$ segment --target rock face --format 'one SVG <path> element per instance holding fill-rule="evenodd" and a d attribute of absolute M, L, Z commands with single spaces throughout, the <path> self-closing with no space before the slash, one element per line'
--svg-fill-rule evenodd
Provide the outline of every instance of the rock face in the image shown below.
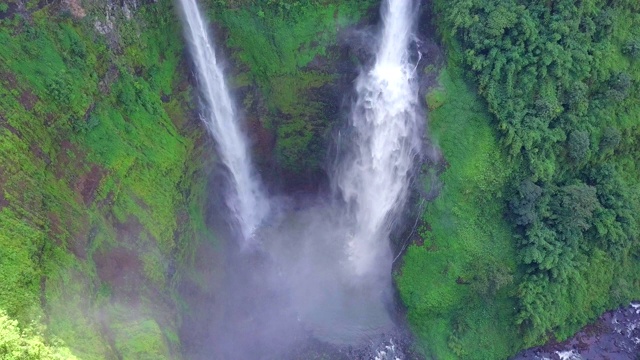
<path fill-rule="evenodd" d="M 192 84 L 184 57 L 180 26 L 171 0 L 154 1 L 36 1 L 10 0 L 4 10 L 0 5 L 0 203 L 0 310 L 23 326 L 35 321 L 47 327 L 46 336 L 52 335 L 62 340 L 80 359 L 152 358 L 171 359 L 181 358 L 180 340 L 177 335 L 179 319 L 174 279 L 188 277 L 200 239 L 212 239 L 202 224 L 206 170 L 215 157 L 197 114 L 191 93 Z"/>
<path fill-rule="evenodd" d="M 630 306 L 606 313 L 595 323 L 584 328 L 569 340 L 559 343 L 550 343 L 544 346 L 527 350 L 516 356 L 512 360 L 524 360 L 528 359 L 541 360 L 547 359 L 560 360 L 595 360 L 599 359 L 616 360 L 636 360 L 640 358 L 640 303 L 633 302 Z"/>

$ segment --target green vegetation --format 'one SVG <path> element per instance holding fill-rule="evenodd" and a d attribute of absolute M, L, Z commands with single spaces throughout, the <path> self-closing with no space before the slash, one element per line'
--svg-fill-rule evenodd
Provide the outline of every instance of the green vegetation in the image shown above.
<path fill-rule="evenodd" d="M 14 2 L 0 5 L 0 224 L 0 307 L 24 329 L 35 320 L 47 325 L 42 337 L 56 336 L 64 341 L 78 358 L 166 359 L 180 357 L 179 311 L 190 315 L 187 303 L 176 294 L 181 283 L 211 294 L 224 272 L 198 274 L 200 248 L 216 248 L 214 237 L 205 220 L 204 209 L 208 191 L 207 172 L 214 159 L 195 116 L 180 29 L 173 1 L 164 0 L 132 9 L 92 0 L 51 4 L 31 0 L 17 13 Z M 243 102 L 250 115 L 249 126 L 259 125 L 267 140 L 257 139 L 262 162 L 274 164 L 291 179 L 313 179 L 320 169 L 326 138 L 337 104 L 322 91 L 335 83 L 338 51 L 334 49 L 338 30 L 362 17 L 373 1 L 308 1 L 282 2 L 242 1 L 213 1 L 211 15 L 227 37 L 227 46 L 239 65 L 234 84 L 242 87 Z"/>
<path fill-rule="evenodd" d="M 325 88 L 335 85 L 338 78 L 337 70 L 340 54 L 336 45 L 337 33 L 346 26 L 356 23 L 375 4 L 372 0 L 322 1 L 307 0 L 301 1 L 270 1 L 245 0 L 241 1 L 212 1 L 211 17 L 222 26 L 227 39 L 226 44 L 230 49 L 240 74 L 236 75 L 238 85 L 257 84 L 259 90 L 254 97 L 245 98 L 250 124 L 264 128 L 275 140 L 274 148 L 258 149 L 258 161 L 265 162 L 275 158 L 275 164 L 293 183 L 316 180 L 325 156 L 328 137 L 331 124 L 337 120 L 337 103 L 341 99 L 326 96 Z M 258 119 L 250 117 L 259 114 Z M 349 65 L 355 68 L 356 63 Z"/>
<path fill-rule="evenodd" d="M 179 357 L 178 322 L 175 286 L 175 265 L 188 259 L 202 232 L 201 198 L 193 188 L 203 174 L 197 166 L 208 163 L 196 149 L 196 141 L 204 134 L 188 120 L 192 108 L 190 90 L 179 67 L 183 49 L 180 26 L 171 0 L 140 7 L 130 20 L 120 7 L 112 11 L 109 20 L 104 18 L 103 2 L 85 2 L 83 12 L 29 2 L 27 17 L 23 12 L 0 21 L 0 139 L 0 308 L 23 327 L 40 318 L 48 325 L 44 335 L 55 334 L 80 358 L 166 359 Z M 97 31 L 97 20 L 104 26 Z M 17 342 L 6 346 L 24 346 Z"/>
<path fill-rule="evenodd" d="M 636 214 L 640 213 L 639 173 L 637 169 L 640 67 L 636 51 L 640 25 L 639 4 L 633 1 L 606 3 L 602 1 L 535 3 L 520 1 L 462 0 L 435 2 L 439 30 L 449 51 L 449 65 L 441 80 L 445 89 L 432 92 L 426 100 L 432 110 L 430 127 L 450 166 L 442 176 L 443 192 L 434 203 L 428 205 L 423 219 L 432 229 L 421 233 L 426 245 L 410 248 L 397 282 L 411 321 L 427 351 L 441 358 L 503 358 L 524 347 L 542 344 L 550 339 L 565 339 L 604 311 L 640 297 L 640 246 Z M 475 85 L 483 101 L 473 110 L 465 113 L 469 103 L 479 104 L 462 84 L 462 78 Z M 464 73 L 451 82 L 447 74 L 457 73 L 463 67 Z M 451 100 L 467 99 L 449 108 Z M 484 136 L 485 128 L 498 129 Z M 481 162 L 483 153 L 492 160 Z"/>
<path fill-rule="evenodd" d="M 480 359 L 504 358 L 514 352 L 515 333 L 504 330 L 514 326 L 508 321 L 514 317 L 513 279 L 516 269 L 514 249 L 508 224 L 501 216 L 505 211 L 505 187 L 515 167 L 508 162 L 497 141 L 497 135 L 491 126 L 491 118 L 482 102 L 465 82 L 458 67 L 452 63 L 440 76 L 441 88 L 434 90 L 427 100 L 432 105 L 432 99 L 437 98 L 439 105 L 429 113 L 430 136 L 439 146 L 448 165 L 439 179 L 443 185 L 440 195 L 427 206 L 419 234 L 424 244 L 410 246 L 404 257 L 404 266 L 395 279 L 403 301 L 408 307 L 408 318 L 417 336 L 424 342 L 427 353 L 445 359 L 471 356 Z"/>
<path fill-rule="evenodd" d="M 74 360 L 78 359 L 69 351 L 69 349 L 54 341 L 47 341 L 39 332 L 32 328 L 24 329 L 20 329 L 16 320 L 12 320 L 4 313 L 0 311 L 0 358 L 4 360 Z"/>

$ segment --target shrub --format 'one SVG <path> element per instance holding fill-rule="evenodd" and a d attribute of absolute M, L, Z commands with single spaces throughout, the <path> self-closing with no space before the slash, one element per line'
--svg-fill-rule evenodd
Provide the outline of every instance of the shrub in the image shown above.
<path fill-rule="evenodd" d="M 72 354 L 68 348 L 62 346 L 57 342 L 50 343 L 45 340 L 40 333 L 31 328 L 25 329 L 20 329 L 16 320 L 12 320 L 4 311 L 0 311 L 0 359 L 7 360 L 76 360 L 77 358 Z"/>

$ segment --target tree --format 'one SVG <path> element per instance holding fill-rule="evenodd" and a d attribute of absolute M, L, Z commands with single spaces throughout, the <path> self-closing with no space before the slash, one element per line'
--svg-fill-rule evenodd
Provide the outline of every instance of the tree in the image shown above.
<path fill-rule="evenodd" d="M 555 220 L 555 225 L 563 232 L 578 232 L 588 230 L 591 226 L 594 212 L 601 207 L 597 197 L 596 188 L 582 183 L 577 183 L 561 187 L 552 199 L 550 206 L 553 213 L 552 219 Z"/>
<path fill-rule="evenodd" d="M 636 59 L 640 58 L 640 40 L 636 39 L 635 39 L 628 42 L 623 49 L 623 53 L 624 53 L 635 59 Z"/>
<path fill-rule="evenodd" d="M 473 291 L 484 299 L 489 300 L 495 296 L 499 290 L 513 282 L 513 275 L 510 270 L 506 265 L 495 260 L 491 259 L 490 261 L 482 262 L 474 262 L 471 266 L 471 270 L 473 273 L 473 277 L 471 283 L 471 287 Z"/>
<path fill-rule="evenodd" d="M 5 360 L 78 360 L 68 348 L 60 346 L 58 343 L 50 343 L 45 340 L 40 333 L 31 328 L 25 329 L 20 329 L 16 320 L 12 320 L 4 311 L 0 311 L 0 359 Z"/>
<path fill-rule="evenodd" d="M 539 221 L 538 210 L 538 203 L 543 194 L 543 189 L 528 179 L 521 182 L 516 195 L 514 196 L 510 202 L 510 208 L 515 217 L 515 223 L 518 225 L 525 226 L 533 224 Z"/>
<path fill-rule="evenodd" d="M 590 143 L 589 136 L 586 131 L 574 131 L 569 135 L 568 146 L 568 152 L 571 162 L 575 164 L 579 164 L 586 160 L 589 151 Z"/>
<path fill-rule="evenodd" d="M 602 138 L 600 144 L 600 153 L 605 154 L 616 149 L 622 138 L 620 131 L 616 128 L 612 127 L 608 127 L 604 129 Z"/>

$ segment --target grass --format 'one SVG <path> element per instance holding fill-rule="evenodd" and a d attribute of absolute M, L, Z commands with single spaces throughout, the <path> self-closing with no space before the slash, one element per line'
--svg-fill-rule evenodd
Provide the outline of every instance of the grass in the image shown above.
<path fill-rule="evenodd" d="M 515 254 L 510 227 L 503 219 L 504 190 L 515 164 L 508 162 L 501 150 L 486 107 L 465 82 L 457 65 L 452 64 L 440 74 L 441 88 L 432 91 L 426 98 L 431 110 L 429 114 L 429 135 L 439 146 L 448 165 L 440 180 L 444 185 L 438 198 L 428 205 L 423 216 L 424 225 L 420 233 L 425 245 L 411 245 L 404 258 L 404 263 L 396 278 L 401 297 L 408 308 L 408 319 L 424 351 L 440 359 L 492 359 L 505 358 L 513 352 L 519 341 L 513 330 L 514 300 L 510 297 L 514 285 L 506 285 L 488 297 L 479 296 L 484 290 L 478 279 L 486 266 L 473 266 L 477 264 L 502 264 L 500 271 L 512 275 L 516 272 Z"/>

